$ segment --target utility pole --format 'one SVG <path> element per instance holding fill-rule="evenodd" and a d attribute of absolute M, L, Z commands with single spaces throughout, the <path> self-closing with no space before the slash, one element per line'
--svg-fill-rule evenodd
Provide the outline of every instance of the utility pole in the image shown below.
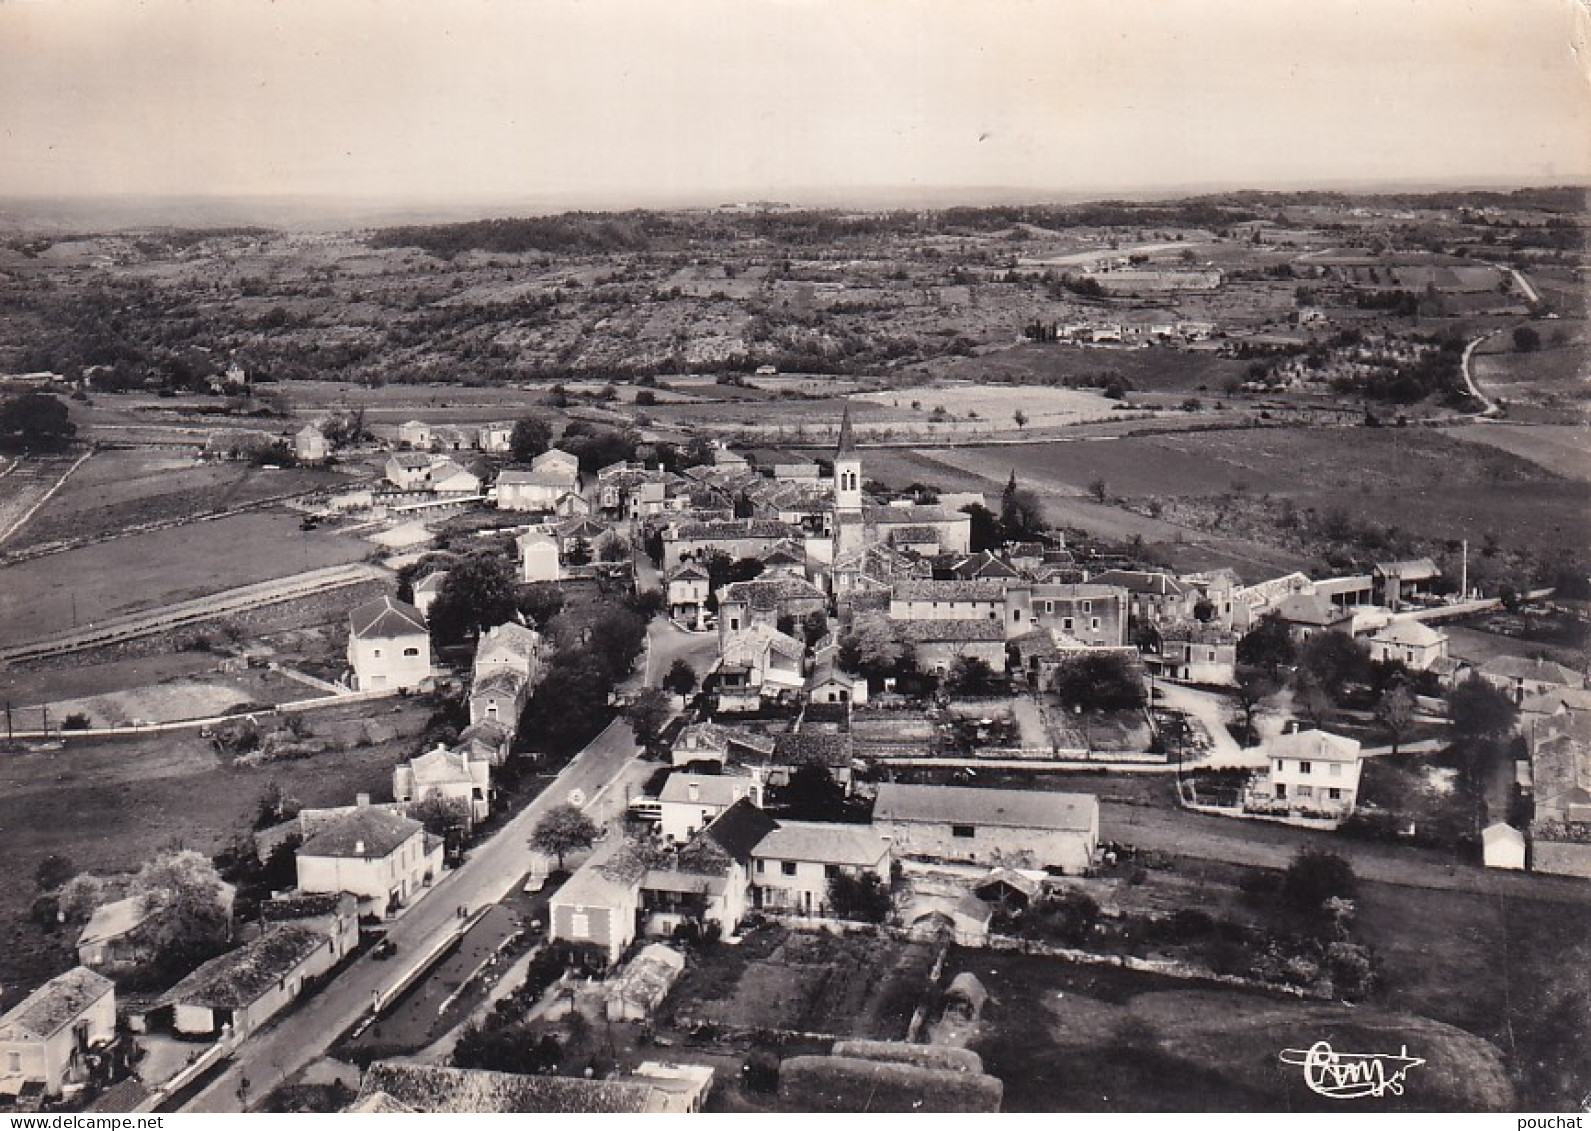
<path fill-rule="evenodd" d="M 1467 538 L 1462 540 L 1461 575 L 1461 600 L 1468 599 L 1467 572 Z"/>

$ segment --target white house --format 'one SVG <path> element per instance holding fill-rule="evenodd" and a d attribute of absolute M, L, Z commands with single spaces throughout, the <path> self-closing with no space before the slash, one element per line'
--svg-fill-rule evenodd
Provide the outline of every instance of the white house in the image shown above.
<path fill-rule="evenodd" d="M 484 820 L 490 813 L 491 785 L 489 760 L 472 760 L 467 753 L 450 751 L 442 744 L 435 749 L 398 764 L 393 771 L 393 795 L 399 803 L 421 803 L 432 797 L 440 797 L 459 802 L 472 823 Z"/>
<path fill-rule="evenodd" d="M 295 851 L 299 890 L 308 893 L 346 892 L 359 898 L 361 913 L 384 917 L 415 900 L 442 873 L 443 841 L 430 835 L 419 822 L 375 807 L 361 807 L 326 824 Z"/>
<path fill-rule="evenodd" d="M 1425 671 L 1448 656 L 1448 638 L 1446 634 L 1417 621 L 1395 621 L 1371 636 L 1367 641 L 1373 662 L 1401 662 L 1414 671 Z"/>
<path fill-rule="evenodd" d="M 505 470 L 497 477 L 497 504 L 500 509 L 534 511 L 538 510 L 549 511 L 554 509 L 562 496 L 571 493 L 579 494 L 581 486 L 578 458 L 557 449 L 551 449 L 534 458 L 530 470 Z"/>
<path fill-rule="evenodd" d="M 878 785 L 872 821 L 875 830 L 891 840 L 895 854 L 943 861 L 1028 867 L 1059 867 L 1071 874 L 1081 873 L 1090 866 L 1099 838 L 1099 809 L 1097 797 L 1087 794 L 911 785 L 888 782 Z"/>
<path fill-rule="evenodd" d="M 157 1006 L 173 1008 L 173 1026 L 178 1034 L 211 1038 L 226 1030 L 240 1036 L 252 1033 L 300 995 L 311 981 L 327 973 L 358 945 L 358 920 L 354 917 L 333 917 L 320 928 L 296 921 L 273 927 L 249 943 L 204 963 L 158 999 Z"/>
<path fill-rule="evenodd" d="M 350 614 L 350 631 L 347 656 L 357 690 L 417 688 L 431 677 L 430 639 L 423 615 L 415 607 L 385 596 L 354 608 Z"/>
<path fill-rule="evenodd" d="M 753 864 L 752 875 L 755 903 L 759 908 L 823 916 L 830 915 L 829 882 L 841 874 L 857 877 L 868 873 L 887 883 L 890 873 L 891 843 L 870 826 L 781 820 L 777 828 L 767 834 L 752 849 Z"/>
<path fill-rule="evenodd" d="M 1522 832 L 1503 822 L 1496 822 L 1482 830 L 1483 859 L 1485 867 L 1511 870 L 1523 870 L 1526 866 L 1526 841 Z"/>
<path fill-rule="evenodd" d="M 1269 766 L 1268 774 L 1252 783 L 1244 806 L 1256 811 L 1339 819 L 1352 814 L 1357 800 L 1361 767 L 1360 742 L 1319 730 L 1281 734 L 1265 743 Z"/>
<path fill-rule="evenodd" d="M 669 776 L 660 794 L 661 819 L 659 829 L 663 837 L 684 844 L 708 825 L 721 813 L 742 798 L 750 798 L 752 803 L 761 806 L 761 787 L 751 776 L 707 775 L 676 772 Z"/>
<path fill-rule="evenodd" d="M 480 477 L 462 465 L 451 459 L 443 458 L 432 463 L 428 468 L 426 482 L 430 489 L 438 494 L 479 495 L 483 485 Z"/>
<path fill-rule="evenodd" d="M 499 422 L 482 425 L 479 429 L 478 444 L 480 450 L 490 453 L 503 453 L 510 450 L 514 425 Z"/>
<path fill-rule="evenodd" d="M 398 442 L 419 449 L 428 449 L 432 444 L 434 437 L 433 428 L 424 422 L 416 420 L 411 420 L 399 425 L 398 431 Z"/>
<path fill-rule="evenodd" d="M 384 468 L 385 478 L 394 486 L 402 490 L 423 490 L 427 487 L 432 461 L 431 457 L 425 454 L 408 452 L 398 452 L 389 457 Z"/>
<path fill-rule="evenodd" d="M 533 528 L 517 538 L 520 567 L 519 580 L 524 583 L 535 582 L 557 582 L 562 580 L 561 558 L 558 538 L 542 528 Z"/>
<path fill-rule="evenodd" d="M 707 611 L 707 600 L 711 593 L 711 578 L 706 568 L 695 562 L 686 562 L 670 573 L 667 579 L 667 599 L 671 617 L 684 622 L 691 627 L 700 628 Z"/>
<path fill-rule="evenodd" d="M 87 1056 L 92 1050 L 110 1043 L 116 1035 L 115 987 L 109 979 L 81 965 L 45 983 L 0 1017 L 0 1094 L 16 1095 L 29 1085 L 38 1085 L 49 1096 L 60 1096 L 65 1086 L 85 1080 L 88 1072 Z"/>
<path fill-rule="evenodd" d="M 296 459 L 301 463 L 319 463 L 324 461 L 330 456 L 330 444 L 317 424 L 308 424 L 294 435 L 294 450 Z"/>
<path fill-rule="evenodd" d="M 442 585 L 449 572 L 445 570 L 438 570 L 427 575 L 413 584 L 413 605 L 423 618 L 428 618 L 430 609 L 440 592 Z"/>

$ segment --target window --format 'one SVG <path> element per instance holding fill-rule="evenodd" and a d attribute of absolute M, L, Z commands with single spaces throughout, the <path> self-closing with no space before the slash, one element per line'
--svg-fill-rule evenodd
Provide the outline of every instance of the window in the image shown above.
<path fill-rule="evenodd" d="M 832 879 L 840 875 L 840 869 L 838 865 L 828 864 L 824 866 L 825 877 Z"/>
<path fill-rule="evenodd" d="M 382 654 L 381 648 L 373 648 L 372 653 L 373 657 L 380 658 Z"/>
<path fill-rule="evenodd" d="M 765 861 L 761 859 L 758 859 L 755 864 L 755 872 L 762 875 L 765 871 Z"/>
<path fill-rule="evenodd" d="M 1069 617 L 1063 618 L 1062 626 L 1064 631 L 1071 631 L 1073 628 L 1073 618 Z"/>
<path fill-rule="evenodd" d="M 738 631 L 740 627 L 739 617 L 732 617 L 730 621 L 730 627 L 731 631 Z"/>
<path fill-rule="evenodd" d="M 1300 761 L 1299 766 L 1299 773 L 1306 776 L 1312 772 L 1312 763 L 1309 761 Z"/>
<path fill-rule="evenodd" d="M 578 939 L 583 939 L 589 936 L 590 932 L 589 925 L 589 916 L 584 913 L 573 913 L 571 917 L 571 935 Z"/>
<path fill-rule="evenodd" d="M 1043 602 L 1043 609 L 1045 613 L 1054 613 L 1054 602 L 1047 600 Z"/>
<path fill-rule="evenodd" d="M 1082 603 L 1082 610 L 1085 615 L 1091 613 L 1091 607 L 1092 603 L 1091 600 L 1084 600 Z"/>
<path fill-rule="evenodd" d="M 1284 782 L 1275 784 L 1275 795 L 1277 799 L 1287 799 L 1287 787 Z"/>
<path fill-rule="evenodd" d="M 1329 763 L 1328 776 L 1336 777 L 1340 777 L 1342 773 L 1342 765 L 1339 763 Z"/>
<path fill-rule="evenodd" d="M 1090 628 L 1097 631 L 1100 627 L 1101 623 L 1100 618 L 1094 616 L 1090 621 Z"/>
<path fill-rule="evenodd" d="M 781 861 L 781 871 L 784 876 L 795 876 L 797 873 L 797 864 L 793 861 Z"/>
<path fill-rule="evenodd" d="M 1342 798 L 1342 789 L 1333 787 L 1327 789 L 1327 794 L 1330 800 L 1339 802 Z"/>
<path fill-rule="evenodd" d="M 975 827 L 971 825 L 952 825 L 952 835 L 956 838 L 969 839 L 975 837 Z"/>
<path fill-rule="evenodd" d="M 415 657 L 419 655 L 419 649 L 416 647 L 406 647 L 403 651 L 403 655 L 406 657 Z"/>
<path fill-rule="evenodd" d="M 1300 785 L 1297 790 L 1299 798 L 1311 798 L 1313 795 L 1313 790 L 1311 786 L 1307 785 Z"/>

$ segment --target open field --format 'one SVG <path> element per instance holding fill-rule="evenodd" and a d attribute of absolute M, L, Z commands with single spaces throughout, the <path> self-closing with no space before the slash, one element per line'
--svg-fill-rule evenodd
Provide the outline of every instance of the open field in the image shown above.
<path fill-rule="evenodd" d="M 1181 392 L 1207 391 L 1218 394 L 1229 380 L 1242 381 L 1245 363 L 1208 354 L 1152 348 L 1093 347 L 1063 343 L 1028 343 L 942 363 L 940 375 L 977 381 L 1013 382 L 1019 385 L 1059 384 L 1069 379 L 1077 381 L 1096 379 L 1101 386 L 1111 377 L 1118 377 L 1133 390 Z"/>
<path fill-rule="evenodd" d="M 1004 1111 L 1174 1111 L 1341 1110 L 1333 1101 L 1307 1091 L 1300 1069 L 1280 1063 L 1279 1052 L 1329 1038 L 1339 1051 L 1396 1051 L 1401 1043 L 1428 1063 L 1410 1074 L 1406 1096 L 1360 1100 L 1364 1110 L 1510 1110 L 1514 1100 L 1495 1048 L 1461 1031 L 1407 1014 L 1316 1003 L 1106 967 L 1076 966 L 1056 959 L 956 950 L 946 972 L 972 971 L 991 992 L 978 1036 L 970 1046 L 984 1057 L 986 1069 L 1005 1082 Z"/>
<path fill-rule="evenodd" d="M 1481 541 L 1490 533 L 1506 548 L 1551 552 L 1586 544 L 1591 493 L 1582 481 L 1542 480 L 1541 470 L 1521 457 L 1468 444 L 1445 431 L 1425 429 L 1287 429 L 1271 428 L 1152 435 L 1097 442 L 924 450 L 920 453 L 866 453 L 866 473 L 901 486 L 916 480 L 952 490 L 958 474 L 978 478 L 985 491 L 998 490 L 1014 468 L 1021 484 L 1034 488 L 1051 508 L 1050 519 L 1067 525 L 1072 504 L 1095 478 L 1103 479 L 1110 497 L 1162 499 L 1165 519 L 1191 530 L 1212 528 L 1196 506 L 1185 517 L 1178 504 L 1206 504 L 1225 495 L 1234 512 L 1263 498 L 1291 499 L 1299 511 L 1342 509 L 1351 517 L 1432 539 Z M 1282 533 L 1268 512 L 1255 528 L 1252 540 L 1276 545 Z M 1147 541 L 1172 541 L 1176 528 L 1169 527 Z M 1239 534 L 1234 523 L 1217 524 Z"/>
<path fill-rule="evenodd" d="M 213 854 L 251 826 L 265 785 L 275 781 L 306 806 L 349 804 L 358 791 L 390 798 L 392 765 L 413 752 L 413 737 L 257 767 L 238 766 L 218 755 L 211 741 L 191 731 L 120 739 L 71 740 L 58 751 L 11 753 L 0 759 L 0 844 L 8 861 L 6 882 L 0 885 L 0 982 L 10 991 L 30 987 L 71 964 L 65 951 L 28 920 L 38 860 L 51 853 L 67 856 L 79 869 L 109 872 L 133 869 L 160 849 L 177 845 Z M 308 717 L 309 726 L 319 735 L 369 719 L 400 721 L 405 732 L 428 717 L 430 705 L 421 698 L 327 708 Z"/>
<path fill-rule="evenodd" d="M 1559 905 L 1461 892 L 1361 884 L 1357 931 L 1378 953 L 1384 965 L 1382 1002 L 1389 1008 L 1412 1011 L 1482 1036 L 1502 1050 L 1518 1089 L 1521 1110 L 1576 1110 L 1591 1076 L 1591 952 L 1583 913 Z"/>
<path fill-rule="evenodd" d="M 8 550 L 69 538 L 110 534 L 146 523 L 174 520 L 293 493 L 327 489 L 347 482 L 326 472 L 294 469 L 267 471 L 242 463 L 205 463 L 171 454 L 132 450 L 96 452 L 6 545 Z"/>
<path fill-rule="evenodd" d="M 1591 480 L 1591 427 L 1583 425 L 1517 425 L 1499 422 L 1450 430 L 1448 435 L 1464 441 L 1500 449 L 1539 465 L 1554 475 L 1585 482 Z"/>
<path fill-rule="evenodd" d="M 1044 386 L 1028 387 L 969 382 L 938 382 L 906 389 L 857 394 L 851 398 L 853 404 L 863 402 L 875 404 L 886 411 L 869 419 L 869 424 L 903 425 L 906 431 L 927 426 L 930 416 L 942 408 L 947 415 L 961 421 L 984 421 L 987 431 L 1017 431 L 1012 414 L 1020 410 L 1025 414 L 1027 426 L 1038 427 L 1064 425 L 1109 414 L 1115 403 L 1097 392 Z"/>
<path fill-rule="evenodd" d="M 147 609 L 229 588 L 363 559 L 370 551 L 368 544 L 327 531 L 301 532 L 297 515 L 279 512 L 257 512 L 130 536 L 0 568 L 0 639 L 19 642 L 72 629 L 74 622 L 85 626 L 105 617 Z"/>

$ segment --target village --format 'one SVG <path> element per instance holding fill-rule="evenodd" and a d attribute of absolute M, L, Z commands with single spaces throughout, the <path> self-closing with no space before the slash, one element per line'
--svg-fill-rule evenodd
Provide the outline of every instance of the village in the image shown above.
<path fill-rule="evenodd" d="M 349 529 L 380 546 L 381 563 L 311 663 L 278 650 L 251 664 L 319 694 L 209 719 L 124 720 L 62 707 L 7 731 L 10 741 L 77 743 L 174 727 L 256 761 L 335 757 L 323 713 L 431 701 L 437 710 L 392 765 L 389 787 L 312 808 L 275 795 L 225 872 L 193 850 L 164 852 L 134 873 L 101 876 L 41 863 L 38 886 L 79 960 L 0 1016 L 0 1088 L 31 1110 L 231 1110 L 294 1102 L 364 1111 L 814 1110 L 857 1088 L 971 1110 L 998 1111 L 1012 1084 L 970 1048 L 1003 960 L 1116 965 L 1168 980 L 1262 990 L 1299 1002 L 1364 1002 L 1380 992 L 1384 961 L 1354 926 L 1354 879 L 1461 889 L 1452 862 L 1507 891 L 1574 900 L 1591 872 L 1591 696 L 1582 670 L 1517 650 L 1480 656 L 1449 628 L 1551 607 L 1551 590 L 1487 595 L 1468 581 L 1468 546 L 1453 577 L 1430 558 L 1378 561 L 1368 573 L 1241 578 L 1232 568 L 1177 572 L 1053 527 L 1013 469 L 1002 495 L 885 486 L 869 469 L 882 438 L 857 427 L 846 404 L 828 447 L 763 448 L 694 441 L 687 457 L 578 420 L 557 434 L 537 416 L 470 426 L 408 421 L 374 430 L 341 414 L 308 421 L 290 440 L 299 469 L 339 464 L 334 483 L 299 498 L 304 538 Z M 1220 876 L 1191 890 L 1173 863 L 1213 837 Z M 1509 1087 L 1487 1061 L 1488 1104 Z M 1204 821 L 1191 843 L 1169 818 Z"/>

